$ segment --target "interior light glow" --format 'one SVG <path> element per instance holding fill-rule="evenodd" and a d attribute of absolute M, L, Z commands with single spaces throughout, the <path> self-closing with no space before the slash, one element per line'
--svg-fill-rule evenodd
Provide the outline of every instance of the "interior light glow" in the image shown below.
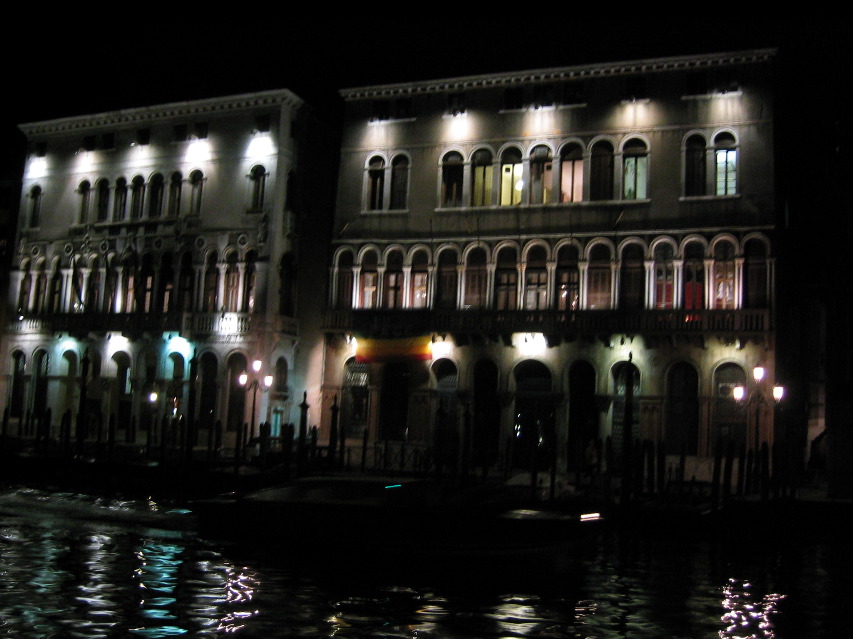
<path fill-rule="evenodd" d="M 580 515 L 580 519 L 582 522 L 595 521 L 601 519 L 600 513 L 585 513 Z"/>
<path fill-rule="evenodd" d="M 271 137 L 268 133 L 258 133 L 253 136 L 249 143 L 246 153 L 249 158 L 255 159 L 272 155 L 275 153 L 275 146 Z"/>
<path fill-rule="evenodd" d="M 547 344 L 545 337 L 542 333 L 524 333 L 519 335 L 514 341 L 516 346 L 522 355 L 530 356 L 543 354 L 547 349 Z"/>
<path fill-rule="evenodd" d="M 195 164 L 206 161 L 210 159 L 210 145 L 206 139 L 196 139 L 191 141 L 187 149 L 185 157 L 186 162 L 193 164 Z"/>
<path fill-rule="evenodd" d="M 31 159 L 27 166 L 26 173 L 26 178 L 29 179 L 43 178 L 47 175 L 48 163 L 46 157 L 36 157 Z"/>
<path fill-rule="evenodd" d="M 438 359 L 444 357 L 448 357 L 451 353 L 453 349 L 453 343 L 449 340 L 438 337 L 430 344 L 431 353 L 433 359 Z"/>

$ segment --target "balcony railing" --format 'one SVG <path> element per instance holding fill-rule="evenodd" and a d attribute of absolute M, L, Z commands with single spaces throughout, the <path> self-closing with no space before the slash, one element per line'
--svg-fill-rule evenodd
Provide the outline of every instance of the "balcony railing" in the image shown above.
<path fill-rule="evenodd" d="M 770 313 L 767 309 L 713 310 L 637 310 L 557 311 L 553 310 L 529 311 L 468 310 L 462 311 L 428 310 L 339 310 L 327 311 L 324 330 L 347 332 L 376 337 L 406 336 L 430 333 L 473 334 L 498 335 L 523 332 L 536 332 L 548 335 L 571 335 L 619 333 L 634 335 L 704 334 L 708 333 L 763 334 L 772 330 Z"/>

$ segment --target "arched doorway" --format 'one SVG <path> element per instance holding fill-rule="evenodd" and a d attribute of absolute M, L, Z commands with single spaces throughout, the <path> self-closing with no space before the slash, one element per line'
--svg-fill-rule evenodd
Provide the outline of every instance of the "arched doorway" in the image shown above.
<path fill-rule="evenodd" d="M 533 360 L 526 360 L 516 366 L 514 373 L 516 387 L 513 456 L 513 466 L 517 468 L 534 469 L 548 468 L 553 459 L 555 440 L 555 405 L 550 371 L 543 363 Z"/>
<path fill-rule="evenodd" d="M 592 365 L 585 361 L 577 361 L 572 364 L 569 370 L 568 426 L 567 449 L 567 471 L 579 472 L 583 467 L 583 455 L 590 442 L 595 445 L 599 437 L 598 410 L 595 399 L 595 371 Z"/>
<path fill-rule="evenodd" d="M 668 451 L 677 454 L 694 455 L 698 453 L 699 408 L 698 395 L 699 382 L 696 368 L 685 362 L 681 362 L 674 365 L 669 371 L 667 383 L 667 417 L 665 435 L 665 440 Z"/>
<path fill-rule="evenodd" d="M 491 360 L 478 360 L 474 367 L 472 445 L 473 461 L 475 466 L 489 467 L 497 462 L 500 443 L 500 406 L 498 394 L 498 368 Z"/>
<path fill-rule="evenodd" d="M 383 366 L 379 421 L 381 437 L 386 440 L 403 440 L 407 437 L 408 423 L 409 389 L 409 368 L 407 362 L 388 362 Z"/>
<path fill-rule="evenodd" d="M 447 359 L 439 359 L 432 365 L 432 371 L 435 378 L 436 398 L 436 408 L 435 441 L 436 453 L 443 464 L 453 465 L 458 457 L 460 441 L 458 425 L 458 372 L 455 364 Z"/>
<path fill-rule="evenodd" d="M 639 396 L 640 378 L 638 369 L 634 364 L 629 362 L 620 362 L 613 368 L 614 388 L 614 399 L 612 409 L 612 427 L 611 434 L 613 445 L 613 449 L 616 454 L 617 459 L 621 459 L 621 454 L 625 440 L 629 405 L 627 401 L 628 391 L 628 384 L 630 383 L 632 400 L 630 404 L 630 435 L 632 440 L 639 439 Z"/>

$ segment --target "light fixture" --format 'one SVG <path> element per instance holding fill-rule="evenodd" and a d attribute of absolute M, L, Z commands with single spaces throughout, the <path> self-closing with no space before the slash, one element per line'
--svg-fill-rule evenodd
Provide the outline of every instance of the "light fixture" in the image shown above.
<path fill-rule="evenodd" d="M 785 390 L 783 386 L 777 386 L 779 385 L 773 387 L 773 396 L 775 401 L 778 402 L 782 400 L 785 394 Z"/>
<path fill-rule="evenodd" d="M 753 370 L 753 377 L 756 382 L 760 382 L 764 379 L 766 371 L 763 366 L 755 366 Z"/>

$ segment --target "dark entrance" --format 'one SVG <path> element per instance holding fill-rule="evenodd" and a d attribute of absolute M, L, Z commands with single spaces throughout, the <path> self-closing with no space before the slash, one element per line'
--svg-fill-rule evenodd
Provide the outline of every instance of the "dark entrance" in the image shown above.
<path fill-rule="evenodd" d="M 529 360 L 519 364 L 515 370 L 516 387 L 513 453 L 513 467 L 540 470 L 549 467 L 553 460 L 555 448 L 555 435 L 554 398 L 550 372 L 545 365 L 540 362 Z"/>

